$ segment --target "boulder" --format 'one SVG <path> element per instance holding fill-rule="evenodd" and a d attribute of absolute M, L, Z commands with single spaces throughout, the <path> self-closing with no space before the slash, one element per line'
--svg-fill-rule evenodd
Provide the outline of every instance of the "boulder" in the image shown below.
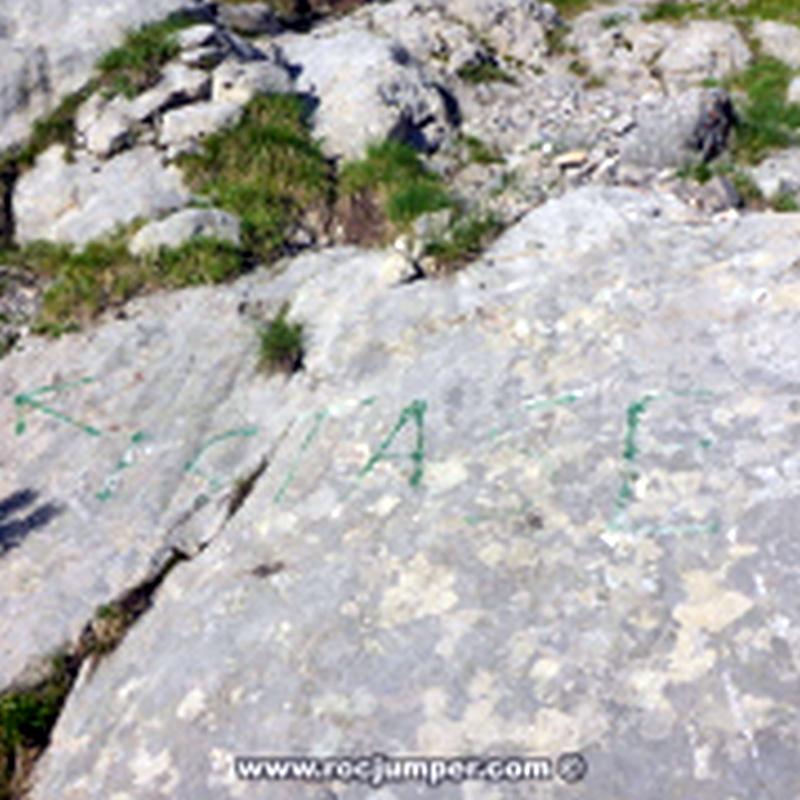
<path fill-rule="evenodd" d="M 591 797 L 675 797 L 759 797 L 767 775 L 775 797 L 795 797 L 798 608 L 797 377 L 800 367 L 797 255 L 800 215 L 757 214 L 711 222 L 668 195 L 632 189 L 579 189 L 528 214 L 468 269 L 446 281 L 386 285 L 385 252 L 336 249 L 307 255 L 224 286 L 155 296 L 135 302 L 123 319 L 57 341 L 29 340 L 0 362 L 0 393 L 19 402 L 0 404 L 0 534 L 8 547 L 0 558 L 0 685 L 6 685 L 58 645 L 74 640 L 98 607 L 156 573 L 176 549 L 188 556 L 164 578 L 147 610 L 111 655 L 84 666 L 32 780 L 31 800 L 242 797 L 265 783 L 245 780 L 240 756 L 428 755 L 549 756 L 582 751 Z M 308 335 L 304 370 L 289 378 L 256 373 L 258 321 L 271 318 L 286 300 Z M 271 799 L 365 798 L 365 786 L 346 780 L 270 782 Z M 425 791 L 416 780 L 369 792 L 409 800 Z M 499 799 L 530 797 L 533 783 L 506 781 L 494 792 Z M 440 797 L 485 796 L 486 785 L 441 785 Z M 552 785 L 576 796 L 563 760 Z M 699 760 L 692 757 L 692 742 L 708 743 Z"/>
<path fill-rule="evenodd" d="M 157 114 L 208 97 L 211 89 L 211 80 L 206 72 L 188 67 L 180 63 L 171 63 L 164 68 L 162 78 L 156 85 L 131 100 L 119 96 L 107 101 L 100 92 L 92 96 L 81 106 L 76 116 L 76 142 L 91 153 L 100 157 L 107 157 L 135 142 L 138 124 L 145 121 L 152 121 Z"/>
<path fill-rule="evenodd" d="M 777 153 L 763 160 L 760 164 L 749 171 L 750 176 L 754 181 L 763 195 L 768 198 L 787 194 L 800 198 L 800 148 L 795 147 Z"/>
<path fill-rule="evenodd" d="M 162 119 L 159 135 L 159 144 L 167 149 L 170 156 L 190 151 L 206 136 L 236 124 L 244 111 L 239 104 L 232 102 L 221 102 L 205 101 L 167 112 Z"/>
<path fill-rule="evenodd" d="M 132 143 L 134 139 L 133 126 L 137 120 L 128 112 L 129 101 L 122 98 L 115 98 L 109 102 L 104 101 L 100 94 L 95 94 L 82 105 L 77 114 L 75 127 L 77 144 L 91 153 L 102 158 L 108 157 Z"/>
<path fill-rule="evenodd" d="M 163 166 L 160 154 L 152 147 L 138 147 L 104 162 L 87 155 L 79 155 L 73 164 L 66 161 L 64 147 L 56 144 L 40 156 L 34 168 L 19 179 L 13 198 L 16 239 L 21 244 L 43 239 L 80 245 L 113 232 L 118 226 L 130 223 L 137 219 L 149 219 L 185 205 L 191 198 L 176 169 Z"/>
<path fill-rule="evenodd" d="M 368 143 L 382 140 L 394 132 L 424 150 L 433 150 L 440 146 L 450 134 L 452 121 L 442 89 L 424 67 L 415 62 L 404 48 L 395 45 L 387 38 L 355 27 L 349 28 L 338 24 L 318 33 L 286 36 L 281 39 L 281 47 L 289 64 L 298 71 L 295 83 L 297 90 L 313 96 L 318 103 L 312 120 L 315 132 L 323 141 L 323 148 L 329 156 L 356 158 L 363 156 Z"/>
<path fill-rule="evenodd" d="M 135 255 L 145 255 L 156 252 L 161 248 L 176 248 L 197 237 L 211 238 L 232 243 L 238 245 L 240 241 L 240 224 L 238 218 L 231 214 L 215 209 L 188 208 L 174 213 L 162 220 L 149 223 L 134 235 L 129 245 L 129 251 Z"/>
<path fill-rule="evenodd" d="M 287 68 L 276 61 L 263 60 L 246 62 L 226 61 L 213 71 L 212 100 L 217 103 L 233 103 L 243 106 L 258 94 L 291 93 L 293 86 L 292 78 Z"/>
<path fill-rule="evenodd" d="M 654 64 L 666 84 L 674 90 L 681 90 L 698 85 L 709 79 L 721 80 L 728 76 L 741 71 L 750 63 L 752 56 L 741 34 L 733 24 L 715 21 L 695 20 L 678 30 L 670 29 L 663 49 Z"/>
<path fill-rule="evenodd" d="M 762 51 L 765 55 L 771 56 L 784 62 L 794 69 L 800 69 L 800 28 L 794 25 L 782 23 L 770 20 L 760 20 L 754 26 L 753 33 L 760 43 Z"/>
<path fill-rule="evenodd" d="M 635 126 L 620 139 L 621 162 L 634 165 L 662 168 L 683 166 L 686 162 L 709 161 L 724 151 L 734 120 L 734 109 L 726 92 L 715 89 L 691 89 L 672 97 L 653 95 L 641 99 L 634 111 Z"/>
<path fill-rule="evenodd" d="M 787 93 L 787 103 L 800 104 L 800 76 L 796 76 L 791 81 Z"/>

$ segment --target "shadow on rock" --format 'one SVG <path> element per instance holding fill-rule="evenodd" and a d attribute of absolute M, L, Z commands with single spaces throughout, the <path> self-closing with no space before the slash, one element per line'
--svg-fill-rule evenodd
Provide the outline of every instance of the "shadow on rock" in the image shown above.
<path fill-rule="evenodd" d="M 13 493 L 0 501 L 0 556 L 16 547 L 32 532 L 46 526 L 54 519 L 62 513 L 63 509 L 53 503 L 45 503 L 35 507 L 39 496 L 38 492 L 31 489 L 23 489 Z"/>

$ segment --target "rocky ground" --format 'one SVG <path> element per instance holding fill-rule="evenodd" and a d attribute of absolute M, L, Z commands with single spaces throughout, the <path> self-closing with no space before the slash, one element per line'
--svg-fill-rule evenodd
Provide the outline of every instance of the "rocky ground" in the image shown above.
<path fill-rule="evenodd" d="M 100 14 L 76 0 L 0 12 L 0 52 L 9 55 L 0 90 L 3 202 L 0 271 L 0 798 L 150 800 L 161 798 L 488 798 L 790 798 L 800 795 L 798 572 L 800 383 L 800 19 L 791 4 L 725 3 L 598 3 L 479 0 L 246 4 L 112 3 Z M 558 772 L 545 782 L 454 780 L 433 790 L 417 780 L 368 787 L 346 777 L 267 783 L 244 781 L 234 762 L 241 755 L 373 756 L 551 756 Z"/>

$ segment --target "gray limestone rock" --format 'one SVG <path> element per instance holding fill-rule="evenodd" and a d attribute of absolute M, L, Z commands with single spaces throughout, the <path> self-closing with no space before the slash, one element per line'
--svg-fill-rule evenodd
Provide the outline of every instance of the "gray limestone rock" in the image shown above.
<path fill-rule="evenodd" d="M 794 69 L 800 69 L 800 28 L 794 25 L 782 23 L 770 20 L 762 20 L 755 24 L 753 33 L 760 43 L 764 54 L 778 59 L 786 63 Z"/>
<path fill-rule="evenodd" d="M 621 160 L 625 163 L 641 166 L 662 168 L 683 166 L 687 161 L 709 161 L 724 151 L 734 120 L 733 106 L 727 94 L 717 89 L 691 89 L 671 97 L 657 95 L 645 96 L 637 105 L 634 111 L 635 126 L 624 135 L 620 143 Z"/>
<path fill-rule="evenodd" d="M 243 112 L 242 108 L 238 103 L 206 101 L 170 111 L 163 115 L 159 135 L 159 144 L 168 149 L 169 154 L 173 156 L 193 149 L 201 139 L 208 135 L 232 126 L 240 119 Z"/>
<path fill-rule="evenodd" d="M 724 22 L 700 20 L 694 20 L 677 31 L 669 25 L 664 46 L 655 62 L 655 66 L 666 84 L 674 91 L 696 86 L 708 79 L 720 80 L 744 69 L 752 59 L 748 46 L 734 24 Z"/>
<path fill-rule="evenodd" d="M 151 222 L 140 230 L 131 240 L 129 248 L 134 255 L 142 255 L 155 252 L 163 247 L 176 248 L 196 237 L 212 238 L 233 243 L 238 245 L 240 240 L 240 222 L 234 215 L 215 209 L 185 209 L 174 213 L 162 220 Z"/>
<path fill-rule="evenodd" d="M 276 61 L 264 60 L 245 62 L 226 61 L 214 70 L 212 81 L 212 100 L 217 103 L 233 103 L 243 106 L 258 94 L 281 94 L 291 92 L 293 87 L 292 79 L 287 68 Z"/>
<path fill-rule="evenodd" d="M 24 140 L 34 119 L 55 106 L 64 95 L 77 90 L 88 80 L 95 62 L 102 54 L 121 41 L 126 31 L 163 18 L 172 11 L 197 5 L 186 0 L 150 0 L 146 3 L 123 0 L 104 0 L 100 14 L 94 0 L 42 0 L 38 2 L 6 2 L 0 10 L 5 20 L 5 33 L 0 32 L 0 110 L 0 150 Z"/>
<path fill-rule="evenodd" d="M 758 166 L 751 169 L 749 173 L 764 196 L 770 198 L 783 194 L 800 196 L 800 148 L 791 148 L 767 157 Z"/>
<path fill-rule="evenodd" d="M 507 231 L 476 264 L 445 282 L 386 283 L 385 253 L 340 249 L 311 254 L 225 286 L 137 300 L 128 317 L 55 342 L 30 341 L 0 362 L 0 392 L 10 401 L 0 406 L 0 501 L 8 497 L 0 529 L 14 544 L 0 559 L 0 673 L 5 684 L 53 647 L 75 636 L 95 608 L 153 570 L 172 546 L 194 555 L 172 572 L 116 653 L 83 671 L 34 776 L 33 800 L 237 798 L 263 786 L 273 798 L 414 798 L 428 793 L 415 780 L 369 790 L 354 781 L 248 783 L 236 776 L 236 755 L 550 755 L 581 750 L 590 766 L 586 782 L 561 788 L 578 798 L 702 796 L 706 800 L 759 796 L 766 780 L 777 797 L 798 796 L 797 696 L 800 632 L 797 604 L 800 462 L 797 451 L 800 301 L 796 262 L 800 215 L 757 215 L 711 222 L 670 196 L 646 191 L 590 188 L 547 203 Z M 257 375 L 257 320 L 271 317 L 286 300 L 308 334 L 305 370 L 291 378 Z M 442 784 L 440 797 L 530 798 L 530 782 Z M 232 515 L 234 489 L 263 462 L 268 465 Z"/>
<path fill-rule="evenodd" d="M 800 105 L 800 75 L 792 79 L 787 91 L 787 102 Z"/>
<path fill-rule="evenodd" d="M 452 128 L 447 106 L 441 89 L 424 67 L 416 63 L 405 50 L 384 37 L 358 28 L 339 25 L 330 26 L 319 34 L 286 36 L 281 39 L 281 47 L 289 64 L 299 70 L 295 83 L 298 90 L 313 96 L 318 102 L 313 119 L 315 133 L 323 140 L 323 147 L 329 155 L 356 158 L 363 155 L 368 143 L 381 140 L 393 133 L 426 150 L 434 149 L 444 142 Z"/>
<path fill-rule="evenodd" d="M 253 2 L 254 3 L 230 4 L 223 3 L 219 5 L 217 13 L 219 22 L 238 33 L 249 35 L 275 35 L 281 32 L 282 26 L 272 8 L 265 3 Z"/>
<path fill-rule="evenodd" d="M 560 22 L 558 15 L 552 5 L 535 0 L 450 0 L 437 0 L 432 5 L 465 22 L 488 39 L 499 54 L 527 63 L 537 63 L 546 49 L 545 35 L 548 29 L 554 29 Z"/>
<path fill-rule="evenodd" d="M 99 92 L 91 96 L 78 110 L 75 123 L 77 143 L 94 155 L 108 157 L 134 141 L 139 123 L 152 121 L 159 113 L 210 97 L 211 79 L 203 70 L 191 68 L 181 63 L 170 63 L 164 67 L 161 79 L 151 88 L 131 99 L 118 96 L 108 100 Z"/>
<path fill-rule="evenodd" d="M 13 198 L 16 240 L 21 244 L 43 239 L 80 245 L 113 232 L 118 226 L 130 223 L 137 219 L 149 219 L 187 204 L 190 198 L 178 172 L 173 167 L 164 167 L 159 153 L 151 147 L 139 147 L 103 162 L 86 155 L 79 155 L 73 163 L 67 163 L 63 146 L 55 145 L 40 156 L 34 168 L 22 176 L 17 185 Z"/>

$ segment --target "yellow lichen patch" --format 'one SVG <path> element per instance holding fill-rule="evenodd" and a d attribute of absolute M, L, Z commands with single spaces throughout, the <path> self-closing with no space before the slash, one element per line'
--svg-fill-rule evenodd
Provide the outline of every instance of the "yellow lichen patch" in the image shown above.
<path fill-rule="evenodd" d="M 458 597 L 453 588 L 455 581 L 454 571 L 441 565 L 431 564 L 423 553 L 418 553 L 413 559 L 397 569 L 400 573 L 397 583 L 386 591 L 382 599 L 379 610 L 380 626 L 387 627 L 402 624 L 428 616 L 441 614 L 456 605 Z"/>
<path fill-rule="evenodd" d="M 800 283 L 794 283 L 792 284 L 775 287 L 772 291 L 772 301 L 774 306 L 778 309 L 783 311 L 800 309 Z"/>
<path fill-rule="evenodd" d="M 675 647 L 670 657 L 670 674 L 673 681 L 684 682 L 696 679 L 712 668 L 716 661 L 716 656 L 713 650 L 705 645 L 709 635 L 716 635 L 750 610 L 754 602 L 738 592 L 724 589 L 721 584 L 721 579 L 728 567 L 724 567 L 719 573 L 711 573 L 698 570 L 687 573 L 684 578 L 688 599 L 675 608 L 674 617 L 681 625 Z M 733 553 L 735 559 L 749 554 L 749 549 L 745 547 L 745 552 Z"/>
<path fill-rule="evenodd" d="M 718 633 L 748 611 L 754 605 L 751 599 L 737 592 L 721 589 L 717 577 L 713 574 L 701 571 L 693 571 L 683 577 L 689 597 L 688 601 L 677 607 L 673 615 L 684 627 L 704 630 L 714 633 Z"/>
<path fill-rule="evenodd" d="M 468 479 L 469 473 L 461 460 L 453 459 L 446 461 L 429 463 L 426 468 L 425 482 L 428 491 L 434 494 L 448 491 Z"/>

